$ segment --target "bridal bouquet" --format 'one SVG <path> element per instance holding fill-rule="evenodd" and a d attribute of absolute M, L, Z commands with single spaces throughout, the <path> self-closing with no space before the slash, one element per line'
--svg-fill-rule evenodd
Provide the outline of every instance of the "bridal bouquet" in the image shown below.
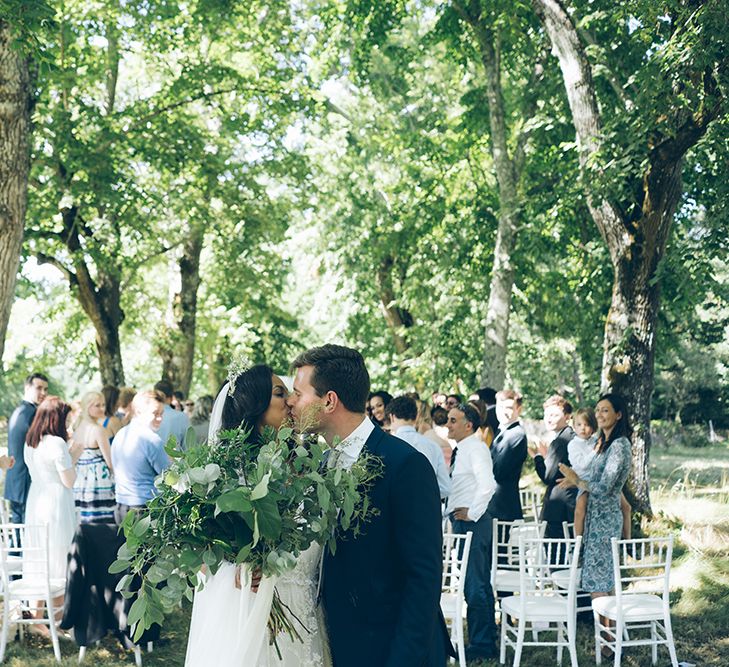
<path fill-rule="evenodd" d="M 250 571 L 260 571 L 264 576 L 277 575 L 295 567 L 297 556 L 315 542 L 335 552 L 337 533 L 347 529 L 358 535 L 361 525 L 375 513 L 366 496 L 368 488 L 381 473 L 381 462 L 376 457 L 364 456 L 348 471 L 323 465 L 323 448 L 315 441 L 306 442 L 295 435 L 291 428 L 266 429 L 260 442 L 252 443 L 247 432 L 237 430 L 221 431 L 213 444 L 177 451 L 170 442 L 165 449 L 174 462 L 157 480 L 158 495 L 140 512 L 128 514 L 122 524 L 126 540 L 110 569 L 112 573 L 126 572 L 117 588 L 124 596 L 138 595 L 127 617 L 136 641 L 150 625 L 163 623 L 164 615 L 177 607 L 184 596 L 192 601 L 193 591 L 202 586 L 201 569 L 205 566 L 213 575 L 224 561 L 247 566 Z M 282 631 L 301 639 L 282 602 L 275 593 L 269 623 L 273 640 Z"/>

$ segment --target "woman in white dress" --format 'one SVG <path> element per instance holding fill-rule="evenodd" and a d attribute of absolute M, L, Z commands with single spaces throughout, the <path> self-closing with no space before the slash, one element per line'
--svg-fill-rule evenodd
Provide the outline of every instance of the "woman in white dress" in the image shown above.
<path fill-rule="evenodd" d="M 70 407 L 58 397 L 49 396 L 39 406 L 27 434 L 24 457 L 31 479 L 31 483 L 26 506 L 26 524 L 31 525 L 48 525 L 49 574 L 51 579 L 66 580 L 67 556 L 76 527 L 73 487 L 76 479 L 75 463 L 83 449 L 83 445 L 67 445 L 66 422 Z M 26 543 L 32 546 L 40 541 L 40 536 L 30 529 L 26 534 Z M 28 563 L 23 566 L 23 576 L 32 576 L 34 564 Z M 62 597 L 55 602 L 57 610 L 62 608 Z"/>
<path fill-rule="evenodd" d="M 245 567 L 239 568 L 230 563 L 223 563 L 214 576 L 208 576 L 203 590 L 195 595 L 185 663 L 186 667 L 255 667 L 321 667 L 324 663 L 324 644 L 316 613 L 316 580 L 321 551 L 317 544 L 301 554 L 295 570 L 277 579 L 252 577 Z M 251 438 L 259 438 L 263 427 L 279 428 L 289 416 L 286 400 L 288 392 L 283 382 L 267 365 L 257 365 L 243 372 L 222 388 L 215 402 L 211 416 L 209 442 L 214 446 L 214 437 L 219 429 L 251 428 Z M 270 644 L 267 625 L 275 586 L 282 601 L 305 626 L 299 630 L 303 643 L 281 634 L 276 640 L 283 657 L 279 660 L 275 647 Z"/>

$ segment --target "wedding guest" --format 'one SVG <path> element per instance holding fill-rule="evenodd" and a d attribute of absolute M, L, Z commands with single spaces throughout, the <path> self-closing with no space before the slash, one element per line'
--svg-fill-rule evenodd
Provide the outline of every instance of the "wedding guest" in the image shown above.
<path fill-rule="evenodd" d="M 195 407 L 195 401 L 189 398 L 184 400 L 183 405 L 183 411 L 186 416 L 191 420 L 194 413 Z"/>
<path fill-rule="evenodd" d="M 473 406 L 479 414 L 481 425 L 479 429 L 479 436 L 486 445 L 490 447 L 495 435 L 487 423 L 487 414 L 488 408 L 484 401 L 478 400 L 469 400 L 468 404 Z"/>
<path fill-rule="evenodd" d="M 540 440 L 536 449 L 528 452 L 533 456 L 536 472 L 547 488 L 544 495 L 540 520 L 546 522 L 545 538 L 563 538 L 562 522 L 574 522 L 576 488 L 564 489 L 556 484 L 564 477 L 559 468 L 560 464 L 570 465 L 568 446 L 575 434 L 568 423 L 573 411 L 572 405 L 562 396 L 552 395 L 543 404 L 543 420 L 547 431 L 554 437 L 548 445 Z"/>
<path fill-rule="evenodd" d="M 372 418 L 375 424 L 389 431 L 389 424 L 385 410 L 387 406 L 392 399 L 392 395 L 385 391 L 381 390 L 370 393 L 369 403 L 372 414 Z"/>
<path fill-rule="evenodd" d="M 191 420 L 192 429 L 194 429 L 198 444 L 203 444 L 207 441 L 209 428 L 210 418 L 214 402 L 213 396 L 209 395 L 203 395 L 197 399 Z"/>
<path fill-rule="evenodd" d="M 164 409 L 164 414 L 161 425 L 158 430 L 158 434 L 164 446 L 171 435 L 176 438 L 178 449 L 182 447 L 184 443 L 186 433 L 189 426 L 189 418 L 182 412 L 173 408 L 171 404 L 174 396 L 173 388 L 170 382 L 163 380 L 155 384 L 154 389 L 162 394 L 165 402 Z"/>
<path fill-rule="evenodd" d="M 420 433 L 434 442 L 439 446 L 445 462 L 446 468 L 449 468 L 452 449 L 450 444 L 446 439 L 439 436 L 434 427 L 429 406 L 424 401 L 416 401 L 418 408 L 418 415 L 416 419 L 416 429 Z"/>
<path fill-rule="evenodd" d="M 437 407 L 445 408 L 446 394 L 437 391 L 432 393 L 431 397 L 431 401 L 434 407 L 439 406 Z"/>
<path fill-rule="evenodd" d="M 102 426 L 106 429 L 110 443 L 116 434 L 122 426 L 122 421 L 116 416 L 120 390 L 116 387 L 111 385 L 107 385 L 102 388 L 102 392 L 105 403 L 105 409 L 102 418 L 99 420 Z"/>
<path fill-rule="evenodd" d="M 574 424 L 575 436 L 568 445 L 568 451 L 570 464 L 577 476 L 583 479 L 588 479 L 589 470 L 595 455 L 597 422 L 593 408 L 581 408 L 575 413 Z M 583 535 L 588 495 L 580 490 L 577 496 L 574 520 L 575 526 L 574 531 L 576 535 Z M 623 522 L 622 539 L 631 539 L 631 507 L 623 493 L 621 493 L 620 500 Z"/>
<path fill-rule="evenodd" d="M 446 410 L 450 411 L 452 409 L 463 403 L 463 397 L 459 394 L 456 393 L 447 395 L 444 406 Z"/>
<path fill-rule="evenodd" d="M 48 573 L 50 578 L 65 580 L 66 574 L 67 556 L 77 524 L 72 490 L 76 479 L 75 463 L 84 447 L 78 443 L 67 444 L 68 435 L 66 425 L 70 406 L 56 396 L 48 396 L 38 407 L 32 423 L 27 433 L 24 457 L 31 481 L 27 504 L 26 519 L 27 525 L 48 526 Z M 26 546 L 40 546 L 42 538 L 38 531 L 31 529 L 26 532 Z M 37 576 L 38 562 L 23 562 L 23 577 Z M 41 617 L 41 602 L 36 607 L 35 617 Z M 57 609 L 62 608 L 62 597 L 56 600 Z"/>
<path fill-rule="evenodd" d="M 427 458 L 432 467 L 437 479 L 441 499 L 447 498 L 450 492 L 451 482 L 441 449 L 435 442 L 419 433 L 415 427 L 417 415 L 417 406 L 415 400 L 407 396 L 399 396 L 390 401 L 386 408 L 386 413 L 390 421 L 392 435 L 408 443 Z"/>
<path fill-rule="evenodd" d="M 480 417 L 474 406 L 462 404 L 448 411 L 448 433 L 457 443 L 451 459 L 452 486 L 446 510 L 451 519 L 454 534 L 473 533 L 465 583 L 469 645 L 466 649 L 466 660 L 491 659 L 497 657 L 493 590 L 490 582 L 492 538 L 492 516 L 488 510 L 489 504 L 496 490 L 496 481 L 494 477 L 490 450 L 479 437 Z"/>
<path fill-rule="evenodd" d="M 493 517 L 503 521 L 510 521 L 523 518 L 519 489 L 519 482 L 523 464 L 527 456 L 527 438 L 525 430 L 519 422 L 519 418 L 522 408 L 522 395 L 513 390 L 505 389 L 497 393 L 496 414 L 499 421 L 500 429 L 491 446 L 491 454 L 497 487 L 489 506 L 489 511 Z"/>
<path fill-rule="evenodd" d="M 165 396 L 154 389 L 136 394 L 132 403 L 133 417 L 129 425 L 120 430 L 112 447 L 112 461 L 115 474 L 116 490 L 116 519 L 120 523 L 129 510 L 141 507 L 155 495 L 154 481 L 156 476 L 168 467 L 170 462 L 164 448 L 164 444 L 158 433 L 167 404 Z"/>
<path fill-rule="evenodd" d="M 8 454 L 14 461 L 14 465 L 8 470 L 5 480 L 4 496 L 10 503 L 11 522 L 16 523 L 25 523 L 25 514 L 27 498 L 31 480 L 24 458 L 26 436 L 35 415 L 37 407 L 46 398 L 48 391 L 48 379 L 44 374 L 36 372 L 31 374 L 25 379 L 23 400 L 11 415 L 8 426 Z"/>
<path fill-rule="evenodd" d="M 615 585 L 612 564 L 611 537 L 620 538 L 623 530 L 623 517 L 620 504 L 620 497 L 631 468 L 631 440 L 632 430 L 625 401 L 619 394 L 607 393 L 602 396 L 596 406 L 595 413 L 599 429 L 595 457 L 589 469 L 587 479 L 579 478 L 571 467 L 564 465 L 559 466 L 565 478 L 559 483 L 565 486 L 573 485 L 588 493 L 587 509 L 583 541 L 581 588 L 590 593 L 593 599 L 611 594 Z M 603 623 L 607 624 L 607 619 L 603 619 Z"/>
<path fill-rule="evenodd" d="M 487 405 L 486 419 L 486 423 L 495 435 L 498 430 L 498 421 L 495 410 L 496 398 L 496 390 L 490 387 L 483 387 L 476 390 L 469 398 L 469 400 L 481 400 Z"/>
<path fill-rule="evenodd" d="M 184 405 L 185 397 L 183 392 L 179 391 L 173 391 L 173 395 L 171 399 L 171 407 L 176 410 L 180 412 L 184 412 Z"/>
<path fill-rule="evenodd" d="M 122 387 L 120 390 L 116 415 L 120 420 L 122 426 L 126 426 L 130 422 L 132 415 L 131 404 L 136 394 L 136 389 L 129 387 Z"/>
<path fill-rule="evenodd" d="M 90 392 L 81 397 L 79 417 L 74 425 L 73 442 L 83 448 L 76 464 L 76 479 L 73 490 L 80 523 L 114 523 L 115 496 L 114 483 L 112 472 L 111 447 L 107 430 L 100 424 L 108 405 L 105 401 L 105 396 L 98 392 Z"/>

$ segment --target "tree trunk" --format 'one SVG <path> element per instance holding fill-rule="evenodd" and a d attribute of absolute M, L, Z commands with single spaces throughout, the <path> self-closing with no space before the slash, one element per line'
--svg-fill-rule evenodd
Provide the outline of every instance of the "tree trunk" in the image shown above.
<path fill-rule="evenodd" d="M 65 240 L 75 271 L 71 271 L 55 259 L 39 254 L 39 261 L 53 263 L 65 274 L 71 288 L 95 329 L 95 337 L 102 383 L 117 386 L 124 386 L 124 375 L 119 330 L 124 317 L 120 301 L 121 290 L 120 271 L 113 271 L 99 263 L 96 267 L 96 279 L 91 276 L 79 238 L 78 227 L 80 223 L 77 206 L 61 210 L 65 233 Z"/>
<path fill-rule="evenodd" d="M 13 301 L 20 256 L 27 203 L 27 190 L 30 161 L 30 109 L 31 105 L 30 80 L 27 59 L 17 50 L 12 48 L 12 41 L 8 24 L 0 19 L 0 368 L 2 368 L 2 359 L 8 324 Z"/>
<path fill-rule="evenodd" d="M 512 260 L 515 251 L 519 204 L 517 187 L 518 177 L 507 147 L 508 136 L 501 79 L 499 45 L 498 36 L 485 26 L 482 19 L 471 24 L 478 43 L 482 61 L 486 75 L 486 89 L 489 111 L 492 153 L 499 191 L 499 222 L 496 237 L 485 328 L 483 367 L 481 377 L 482 386 L 502 388 L 505 384 L 511 298 L 514 281 L 514 266 Z"/>
<path fill-rule="evenodd" d="M 402 355 L 406 353 L 409 347 L 406 333 L 408 328 L 412 327 L 413 323 L 412 315 L 406 310 L 396 305 L 396 299 L 392 279 L 392 273 L 394 266 L 394 260 L 390 255 L 382 260 L 377 273 L 377 281 L 383 313 L 392 335 L 395 348 L 398 354 Z"/>
<path fill-rule="evenodd" d="M 602 389 L 618 392 L 626 398 L 634 428 L 632 469 L 629 484 L 631 505 L 640 512 L 650 514 L 649 471 L 651 398 L 654 386 L 654 362 L 657 320 L 660 299 L 658 273 L 659 264 L 664 255 L 671 223 L 680 197 L 682 160 L 687 150 L 703 136 L 710 122 L 720 114 L 721 101 L 712 106 L 702 107 L 695 116 L 684 122 L 672 136 L 660 137 L 647 149 L 648 166 L 644 174 L 626 174 L 626 181 L 641 183 L 640 211 L 632 214 L 620 213 L 631 206 L 618 206 L 606 199 L 597 199 L 586 193 L 591 214 L 610 251 L 614 274 L 611 305 L 605 326 Z M 571 17 L 560 0 L 533 0 L 533 6 L 544 24 L 559 61 L 576 132 L 580 163 L 587 183 L 590 175 L 589 159 L 599 150 L 601 122 L 590 64 Z M 718 89 L 710 73 L 705 76 L 705 89 L 709 95 Z"/>
<path fill-rule="evenodd" d="M 163 361 L 162 377 L 170 381 L 175 388 L 188 396 L 192 380 L 195 347 L 197 298 L 200 281 L 200 259 L 204 238 L 204 227 L 198 226 L 191 229 L 183 244 L 182 256 L 179 262 L 180 282 L 180 291 L 175 293 L 172 298 L 172 309 L 173 323 L 167 335 L 165 344 L 160 346 L 159 351 Z"/>

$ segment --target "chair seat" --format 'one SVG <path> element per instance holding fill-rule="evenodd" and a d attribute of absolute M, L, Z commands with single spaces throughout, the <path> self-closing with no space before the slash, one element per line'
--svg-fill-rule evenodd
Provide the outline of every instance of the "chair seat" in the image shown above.
<path fill-rule="evenodd" d="M 567 620 L 569 609 L 568 603 L 565 597 L 558 595 L 551 596 L 533 595 L 527 595 L 522 598 L 522 596 L 513 596 L 506 598 L 501 601 L 502 612 L 514 617 L 521 618 L 522 603 L 525 603 L 525 620 Z"/>
<path fill-rule="evenodd" d="M 23 560 L 21 556 L 6 556 L 6 569 L 9 574 L 15 574 L 22 571 Z"/>
<path fill-rule="evenodd" d="M 452 593 L 441 593 L 440 604 L 443 615 L 447 618 L 455 618 L 457 613 L 458 598 L 458 594 Z"/>
<path fill-rule="evenodd" d="M 29 599 L 41 599 L 45 597 L 47 590 L 45 581 L 41 579 L 33 579 L 24 577 L 10 582 L 9 585 L 9 592 L 14 598 Z M 64 593 L 66 583 L 64 579 L 50 579 L 50 589 L 51 597 L 56 597 Z"/>
<path fill-rule="evenodd" d="M 558 587 L 562 589 L 567 590 L 569 586 L 569 581 L 570 575 L 569 570 L 565 569 L 552 572 L 551 578 L 552 582 Z M 576 569 L 576 580 L 578 586 L 581 579 L 581 568 Z"/>
<path fill-rule="evenodd" d="M 495 591 L 516 592 L 520 591 L 520 575 L 518 571 L 497 569 L 494 576 L 494 585 L 493 587 Z"/>
<path fill-rule="evenodd" d="M 631 594 L 622 596 L 623 618 L 628 622 L 637 622 L 663 618 L 664 614 L 663 600 L 660 596 L 648 594 Z M 618 611 L 618 602 L 616 596 L 605 596 L 592 599 L 592 607 L 595 612 L 612 620 L 616 620 Z"/>

